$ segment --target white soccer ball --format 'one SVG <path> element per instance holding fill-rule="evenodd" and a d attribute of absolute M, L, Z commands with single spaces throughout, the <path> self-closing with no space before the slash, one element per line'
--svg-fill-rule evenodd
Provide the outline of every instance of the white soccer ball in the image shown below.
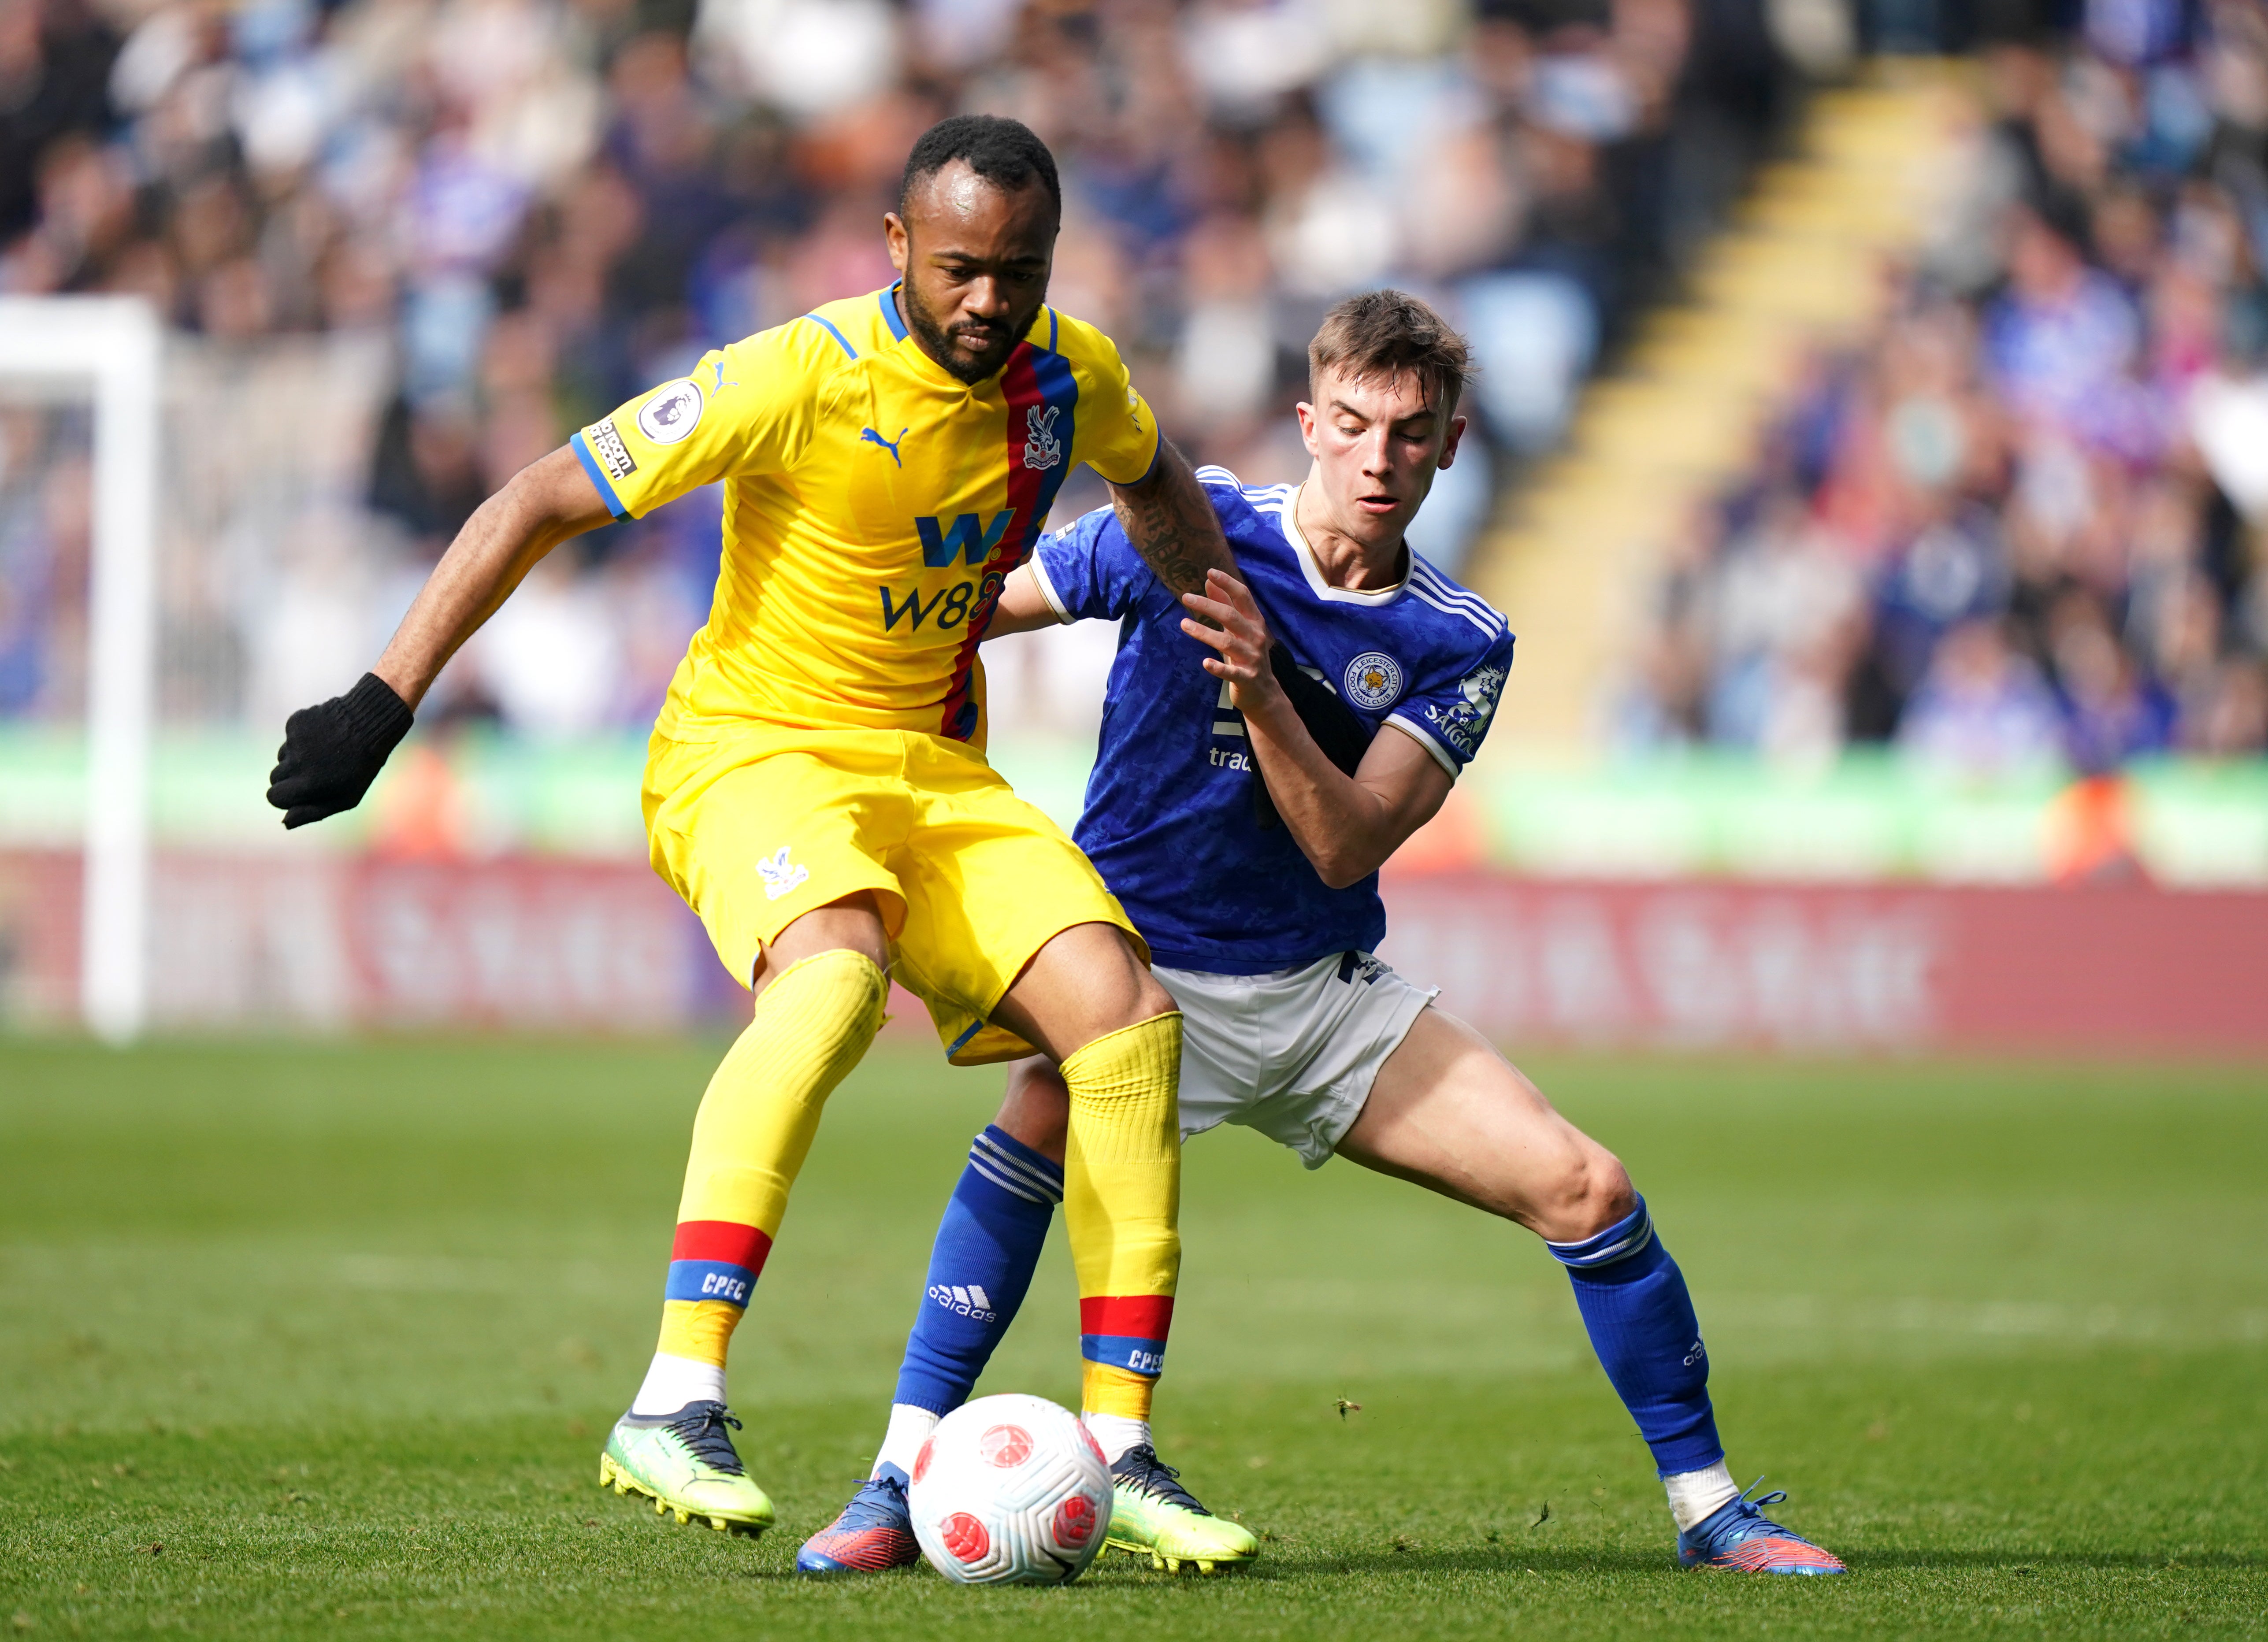
<path fill-rule="evenodd" d="M 976 1398 L 945 1417 L 919 1450 L 908 1495 L 914 1533 L 930 1564 L 948 1580 L 966 1584 L 1065 1583 L 1079 1576 L 1100 1551 L 1108 1528 L 1113 1496 L 1112 1479 L 1099 1447 L 1073 1414 L 1043 1398 L 1014 1393 Z"/>

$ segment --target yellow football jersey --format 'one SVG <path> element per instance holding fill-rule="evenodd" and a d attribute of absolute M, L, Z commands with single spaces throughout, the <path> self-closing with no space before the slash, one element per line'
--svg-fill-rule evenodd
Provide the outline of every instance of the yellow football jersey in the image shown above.
<path fill-rule="evenodd" d="M 1160 449 L 1157 427 L 1108 337 L 1045 306 L 998 374 L 975 387 L 958 380 L 924 354 L 901 321 L 893 289 L 837 303 L 705 355 L 692 375 L 663 386 L 571 437 L 577 457 L 617 519 L 637 518 L 696 486 L 725 482 L 722 563 L 710 616 L 678 668 L 658 725 L 663 735 L 697 740 L 747 718 L 784 725 L 921 731 L 983 747 L 983 691 L 977 647 L 1006 575 L 1028 556 L 1064 477 L 1079 461 L 1119 484 L 1145 477 Z"/>

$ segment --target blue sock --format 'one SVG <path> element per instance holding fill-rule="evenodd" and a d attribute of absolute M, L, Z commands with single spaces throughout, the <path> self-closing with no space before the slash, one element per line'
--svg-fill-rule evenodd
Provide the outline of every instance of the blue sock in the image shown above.
<path fill-rule="evenodd" d="M 1705 1469 L 1724 1458 L 1705 1386 L 1709 1366 L 1683 1273 L 1654 1233 L 1642 1197 L 1630 1215 L 1587 1240 L 1545 1245 L 1568 1268 L 1577 1303 L 1601 1364 L 1631 1413 L 1663 1476 Z"/>
<path fill-rule="evenodd" d="M 934 1244 L 925 1290 L 908 1344 L 893 1403 L 924 1408 L 942 1415 L 963 1403 L 1022 1303 L 1041 1255 L 1055 1206 L 1064 1193 L 1063 1167 L 992 1125 L 973 1143 L 968 1163 L 946 1208 Z"/>

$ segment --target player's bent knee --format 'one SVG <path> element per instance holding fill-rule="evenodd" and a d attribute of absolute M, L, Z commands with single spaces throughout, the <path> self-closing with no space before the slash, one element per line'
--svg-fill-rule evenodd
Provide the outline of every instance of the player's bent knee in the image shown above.
<path fill-rule="evenodd" d="M 811 1042 L 852 1046 L 860 1053 L 880 1029 L 887 1005 L 888 983 L 886 971 L 869 956 L 850 947 L 825 949 L 779 968 L 760 996 L 760 1015 L 775 1016 L 785 1012 L 799 1018 Z"/>
<path fill-rule="evenodd" d="M 1071 1097 L 1059 1071 L 1042 1057 L 1012 1064 L 1003 1101 L 995 1119 L 996 1125 L 1018 1141 L 1059 1164 L 1064 1158 Z"/>
<path fill-rule="evenodd" d="M 750 983 L 760 992 L 783 973 L 804 960 L 834 951 L 844 951 L 860 955 L 887 975 L 890 961 L 888 939 L 880 908 L 872 892 L 862 891 L 799 916 L 785 926 L 760 953 Z"/>
<path fill-rule="evenodd" d="M 1636 1205 L 1636 1191 L 1618 1158 L 1584 1138 L 1562 1174 L 1553 1218 L 1560 1229 L 1549 1234 L 1553 1241 L 1576 1241 L 1596 1234 L 1628 1215 Z"/>
<path fill-rule="evenodd" d="M 1110 1001 L 1105 1011 L 1108 1023 L 1101 1027 L 1105 1031 L 1122 1029 L 1175 1011 L 1179 1005 L 1144 963 L 1133 942 L 1116 925 L 1086 926 L 1107 938 L 1119 957 L 1119 973 L 1106 985 Z"/>
<path fill-rule="evenodd" d="M 1125 1024 L 1132 1025 L 1174 1012 L 1180 1007 L 1176 999 L 1145 969 L 1139 972 L 1136 994 Z"/>

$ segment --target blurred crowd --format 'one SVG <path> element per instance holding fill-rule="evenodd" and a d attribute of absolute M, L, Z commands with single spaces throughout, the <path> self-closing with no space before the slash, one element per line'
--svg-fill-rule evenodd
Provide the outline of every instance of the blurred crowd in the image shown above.
<path fill-rule="evenodd" d="M 1469 329 L 1481 367 L 1476 435 L 1423 521 L 1425 550 L 1454 567 L 1507 469 L 1557 439 L 1583 374 L 1734 195 L 1788 105 L 1793 70 L 1767 24 L 1786 0 L 0 0 L 0 287 L 11 292 L 137 291 L 205 349 L 248 352 L 309 336 L 379 338 L 387 360 L 353 504 L 384 526 L 354 538 L 366 573 L 300 579 L 394 614 L 472 507 L 520 466 L 642 387 L 681 372 L 702 349 L 890 280 L 879 226 L 913 136 L 956 109 L 1014 114 L 1055 146 L 1068 190 L 1052 299 L 1116 335 L 1168 430 L 1197 453 L 1263 482 L 1304 471 L 1288 408 L 1304 384 L 1304 344 L 1324 306 L 1348 291 L 1391 281 L 1434 295 Z M 650 712 L 707 600 L 718 547 L 715 498 L 693 497 L 644 524 L 597 532 L 542 569 L 453 674 L 452 709 L 557 734 L 636 723 Z M 69 711 L 57 626 L 72 599 L 70 509 L 7 502 L 55 466 L 30 431 L 0 436 L 0 714 Z M 278 704 L 219 688 L 203 711 L 256 717 Z M 291 618 L 307 632 L 307 599 L 269 600 L 246 624 Z M 305 533 L 275 545 L 274 577 L 291 578 Z M 247 631 L 239 646 L 253 678 L 264 646 L 288 641 Z M 1101 497 L 1067 488 L 1058 519 Z"/>
<path fill-rule="evenodd" d="M 2089 0 L 2065 31 L 2014 31 L 1982 51 L 1964 195 L 1927 254 L 1889 277 L 1878 322 L 1857 346 L 1815 360 L 1781 408 L 1754 472 L 1695 516 L 1660 587 L 1640 682 L 1621 703 L 1616 730 L 1631 744 L 1702 740 L 1751 747 L 1797 762 L 1830 759 L 1847 742 L 1890 742 L 1925 764 L 1969 776 L 2064 768 L 2090 777 L 2156 754 L 2246 755 L 2268 741 L 2268 6 L 2260 0 Z"/>

